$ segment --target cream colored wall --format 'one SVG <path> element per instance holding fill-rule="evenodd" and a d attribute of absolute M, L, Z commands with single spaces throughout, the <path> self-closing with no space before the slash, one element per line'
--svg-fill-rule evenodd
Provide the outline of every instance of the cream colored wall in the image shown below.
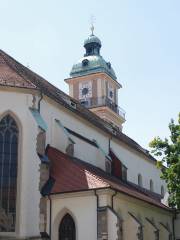
<path fill-rule="evenodd" d="M 144 228 L 144 234 L 145 232 L 144 236 L 147 238 L 144 238 L 148 240 L 155 239 L 155 236 L 154 231 L 156 230 L 149 222 L 145 220 L 146 222 L 146 224 Z"/>
<path fill-rule="evenodd" d="M 159 234 L 160 240 L 162 239 L 165 240 L 169 240 L 169 233 L 165 228 L 160 225 L 159 228 L 160 232 L 159 230 Z"/>
<path fill-rule="evenodd" d="M 74 194 L 60 195 L 52 196 L 52 240 L 58 240 L 58 231 L 61 220 L 66 213 L 69 213 L 73 218 L 75 222 L 76 230 L 76 239 L 79 240 L 96 240 L 97 238 L 97 206 L 97 202 L 96 198 L 93 193 L 89 194 L 86 195 L 82 193 L 83 194 Z"/>
<path fill-rule="evenodd" d="M 103 169 L 105 169 L 105 158 L 99 150 L 99 149 L 92 145 L 72 135 L 70 135 L 71 139 L 75 142 L 74 147 L 74 156 L 80 159 L 85 160 L 88 162 L 89 162 L 94 165 L 98 166 Z M 57 123 L 54 122 L 53 125 L 53 131 L 52 135 L 53 135 L 52 139 L 53 139 L 52 143 L 50 143 L 51 145 L 64 152 L 65 153 L 66 148 L 69 143 L 67 135 L 64 133 L 63 129 L 59 127 Z"/>
<path fill-rule="evenodd" d="M 137 237 L 138 229 L 141 223 L 143 227 L 143 231 L 144 239 L 148 240 L 155 239 L 154 233 L 155 229 L 146 219 L 147 218 L 154 221 L 155 224 L 160 231 L 160 240 L 168 240 L 169 232 L 162 227 L 161 227 L 160 223 L 161 221 L 164 225 L 168 224 L 172 232 L 172 213 L 162 209 L 156 207 L 136 199 L 134 199 L 126 195 L 118 193 L 114 199 L 114 210 L 122 221 L 123 227 L 123 240 L 134 240 L 138 239 Z M 95 196 L 93 191 L 91 192 L 71 193 L 59 195 L 51 195 L 52 203 L 52 240 L 58 240 L 58 230 L 61 220 L 66 213 L 69 213 L 73 218 L 75 222 L 77 233 L 77 240 L 93 240 L 97 239 L 97 200 Z M 112 210 L 108 208 L 107 212 L 108 220 L 108 239 L 111 240 L 117 239 L 117 217 Z M 108 189 L 106 190 L 98 190 L 97 193 L 99 196 L 99 201 L 100 207 L 105 206 L 110 206 L 111 201 L 110 201 L 113 191 Z M 131 216 L 130 216 L 129 212 L 133 214 L 137 218 L 139 222 L 138 222 Z M 49 224 L 47 222 L 47 227 Z"/>
<path fill-rule="evenodd" d="M 49 101 L 42 101 L 41 106 L 41 114 L 49 127 L 47 134 L 47 142 L 52 146 L 57 148 L 62 151 L 64 151 L 66 146 L 67 138 L 63 132 L 55 122 L 56 118 L 60 120 L 64 126 L 74 131 L 91 140 L 95 139 L 100 144 L 102 148 L 108 152 L 108 139 L 106 135 L 97 128 L 93 127 L 91 124 L 69 111 L 60 106 L 56 105 L 52 105 Z M 87 162 L 89 162 L 104 169 L 105 169 L 105 160 L 103 156 L 98 149 L 83 141 L 73 136 L 70 137 L 76 142 L 75 146 L 75 156 Z"/>
<path fill-rule="evenodd" d="M 6 91 L 0 90 L 0 118 L 8 111 L 15 119 L 20 128 L 20 147 L 18 163 L 18 181 L 17 204 L 17 220 L 16 235 L 20 237 L 31 236 L 39 236 L 39 201 L 40 195 L 38 190 L 39 178 L 39 159 L 36 153 L 36 136 L 38 132 L 38 128 L 28 108 L 31 106 L 32 99 L 32 95 L 14 92 L 10 90 Z M 4 233 L 0 233 L 0 235 L 14 235 L 12 234 Z"/>
<path fill-rule="evenodd" d="M 118 238 L 117 231 L 117 225 L 118 223 L 116 215 L 109 209 L 107 210 L 108 222 L 108 240 L 114 240 Z"/>
<path fill-rule="evenodd" d="M 175 225 L 176 239 L 180 239 L 180 213 L 176 215 L 175 224 Z"/>
<path fill-rule="evenodd" d="M 140 154 L 136 154 L 134 151 L 129 149 L 125 146 L 119 142 L 118 142 L 114 138 L 111 142 L 111 148 L 112 148 L 114 152 L 126 167 L 128 168 L 127 175 L 128 180 L 134 183 L 138 184 L 138 174 L 142 174 L 143 187 L 150 189 L 150 179 L 154 180 L 153 181 L 154 187 L 154 192 L 161 194 L 161 185 L 163 185 L 166 192 L 166 186 L 165 182 L 161 179 L 160 178 L 160 170 L 156 168 L 156 163 L 154 163 L 150 160 L 149 160 L 144 157 L 140 156 Z"/>
<path fill-rule="evenodd" d="M 72 138 L 75 142 L 74 149 L 74 153 L 77 158 L 82 159 L 82 160 L 87 159 L 87 163 L 88 162 L 105 170 L 105 157 L 100 151 L 97 147 L 92 146 L 92 145 L 85 142 L 76 137 L 72 136 Z"/>
<path fill-rule="evenodd" d="M 154 221 L 157 227 L 160 228 L 160 222 L 164 223 L 165 225 L 168 223 L 172 232 L 172 214 L 169 212 L 153 206 L 144 202 L 129 197 L 125 195 L 119 193 L 115 198 L 114 201 L 114 209 L 119 215 L 122 218 L 123 222 L 123 233 L 124 239 L 132 240 L 135 238 L 132 238 L 132 232 L 128 230 L 132 228 L 133 228 L 135 232 L 136 226 L 131 222 L 135 221 L 130 219 L 133 218 L 127 213 L 130 212 L 135 216 L 137 217 L 144 227 L 144 239 L 149 240 L 154 239 L 154 234 L 150 225 L 147 221 L 146 218 L 147 217 L 150 219 L 154 219 Z M 167 238 L 167 233 L 163 230 L 160 235 L 161 236 L 160 240 L 163 240 Z"/>
<path fill-rule="evenodd" d="M 130 215 L 128 215 L 126 221 L 123 220 L 123 239 L 126 240 L 138 240 L 137 234 L 139 225 Z M 127 228 L 128 226 L 129 230 L 128 232 L 126 231 L 125 233 L 125 228 Z"/>

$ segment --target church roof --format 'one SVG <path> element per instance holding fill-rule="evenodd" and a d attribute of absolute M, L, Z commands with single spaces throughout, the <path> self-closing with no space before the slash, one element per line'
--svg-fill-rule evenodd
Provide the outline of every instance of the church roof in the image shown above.
<path fill-rule="evenodd" d="M 152 205 L 163 208 L 167 210 L 171 209 L 163 204 L 152 195 L 148 193 L 144 192 L 131 184 L 118 179 L 115 177 L 111 176 L 102 170 L 90 164 L 75 158 L 69 156 L 63 153 L 56 149 L 49 146 L 47 150 L 47 154 L 50 161 L 50 178 L 53 179 L 53 184 L 51 184 L 51 188 L 49 192 L 46 192 L 47 195 L 52 194 L 60 194 L 64 193 L 100 189 L 106 189 L 108 188 L 129 196 L 146 202 Z"/>
<path fill-rule="evenodd" d="M 14 68 L 7 58 L 5 53 L 3 53 L 0 49 L 0 85 L 8 86 L 12 86 L 26 88 L 36 88 L 36 86 L 30 81 L 28 79 L 23 77 L 23 75 L 19 74 L 19 73 L 14 64 Z"/>
<path fill-rule="evenodd" d="M 96 43 L 100 45 L 101 47 L 101 42 L 99 38 L 93 34 L 91 34 L 84 42 L 84 46 L 86 46 L 88 44 L 92 43 Z"/>
<path fill-rule="evenodd" d="M 112 67 L 110 62 L 106 62 L 102 56 L 100 55 L 101 43 L 100 39 L 92 33 L 84 42 L 84 48 L 86 49 L 86 53 L 85 53 L 83 58 L 82 58 L 74 64 L 70 73 L 71 78 L 76 77 L 80 77 L 89 74 L 102 72 L 108 74 L 112 79 L 116 81 L 117 78 L 115 73 Z"/>
<path fill-rule="evenodd" d="M 73 77 L 85 76 L 85 75 L 89 74 L 102 72 L 107 74 L 113 78 L 116 82 L 116 78 L 117 79 L 114 71 L 110 63 L 105 61 L 103 57 L 99 55 L 89 55 L 91 56 L 86 56 L 77 61 L 78 62 L 74 64 L 70 73 L 70 76 Z M 83 64 L 86 60 L 87 64 L 85 65 Z"/>
<path fill-rule="evenodd" d="M 63 92 L 59 89 L 37 74 L 21 64 L 0 49 L 0 86 L 6 86 L 22 88 L 33 89 L 37 89 L 43 94 L 54 100 L 54 101 L 80 116 L 85 119 L 98 128 L 99 128 L 127 145 L 145 156 L 151 160 L 156 161 L 149 153 L 148 151 L 143 148 L 136 142 L 126 135 L 103 120 L 86 108 L 82 106 L 79 102 Z"/>

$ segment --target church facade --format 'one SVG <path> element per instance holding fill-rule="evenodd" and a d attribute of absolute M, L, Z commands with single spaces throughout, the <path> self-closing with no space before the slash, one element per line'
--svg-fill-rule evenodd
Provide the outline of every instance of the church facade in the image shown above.
<path fill-rule="evenodd" d="M 167 206 L 167 191 L 166 184 L 160 177 L 160 171 L 156 166 L 156 160 L 144 149 L 132 139 L 125 135 L 122 130 L 125 119 L 125 111 L 118 106 L 118 91 L 122 86 L 118 81 L 110 62 L 106 62 L 100 53 L 102 43 L 93 33 L 84 41 L 85 54 L 72 68 L 69 78 L 64 80 L 69 86 L 69 96 L 32 71 L 21 64 L 0 49 L 0 239 L 17 239 L 85 240 L 119 240 L 158 239 L 163 240 L 180 239 L 180 217 L 176 211 Z"/>

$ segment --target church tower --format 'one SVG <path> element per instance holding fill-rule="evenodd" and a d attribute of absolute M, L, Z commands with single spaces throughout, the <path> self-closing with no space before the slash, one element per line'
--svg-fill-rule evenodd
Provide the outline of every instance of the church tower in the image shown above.
<path fill-rule="evenodd" d="M 102 44 L 99 38 L 95 36 L 93 32 L 94 28 L 92 26 L 92 33 L 84 42 L 85 53 L 83 58 L 82 58 L 75 64 L 74 64 L 70 73 L 70 78 L 64 80 L 69 86 L 69 92 L 70 96 L 80 101 L 81 104 L 96 114 L 101 118 L 122 130 L 122 125 L 125 121 L 125 111 L 118 106 L 118 91 L 122 86 L 117 80 L 115 73 L 112 67 L 110 62 L 106 62 L 100 54 Z"/>

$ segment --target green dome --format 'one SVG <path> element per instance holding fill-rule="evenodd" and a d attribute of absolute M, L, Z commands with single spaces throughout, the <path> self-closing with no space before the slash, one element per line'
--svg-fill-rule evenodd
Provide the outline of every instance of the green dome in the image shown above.
<path fill-rule="evenodd" d="M 96 43 L 100 45 L 101 47 L 101 42 L 99 38 L 94 35 L 90 35 L 84 42 L 84 46 L 86 46 L 88 44 L 92 43 Z"/>
<path fill-rule="evenodd" d="M 114 71 L 110 63 L 105 61 L 102 56 L 98 55 L 89 55 L 91 56 L 86 56 L 82 58 L 75 64 L 74 64 L 70 73 L 70 76 L 73 77 L 77 77 L 99 72 L 103 72 L 108 74 L 109 75 L 115 80 L 117 79 Z"/>
<path fill-rule="evenodd" d="M 82 58 L 75 64 L 74 64 L 70 73 L 70 76 L 73 77 L 86 76 L 84 75 L 101 72 L 107 73 L 110 76 L 115 80 L 116 80 L 116 76 L 114 71 L 112 67 L 110 62 L 106 62 L 102 56 L 100 55 L 101 43 L 100 39 L 97 37 L 92 33 L 84 42 L 84 47 L 86 51 L 83 58 Z"/>

